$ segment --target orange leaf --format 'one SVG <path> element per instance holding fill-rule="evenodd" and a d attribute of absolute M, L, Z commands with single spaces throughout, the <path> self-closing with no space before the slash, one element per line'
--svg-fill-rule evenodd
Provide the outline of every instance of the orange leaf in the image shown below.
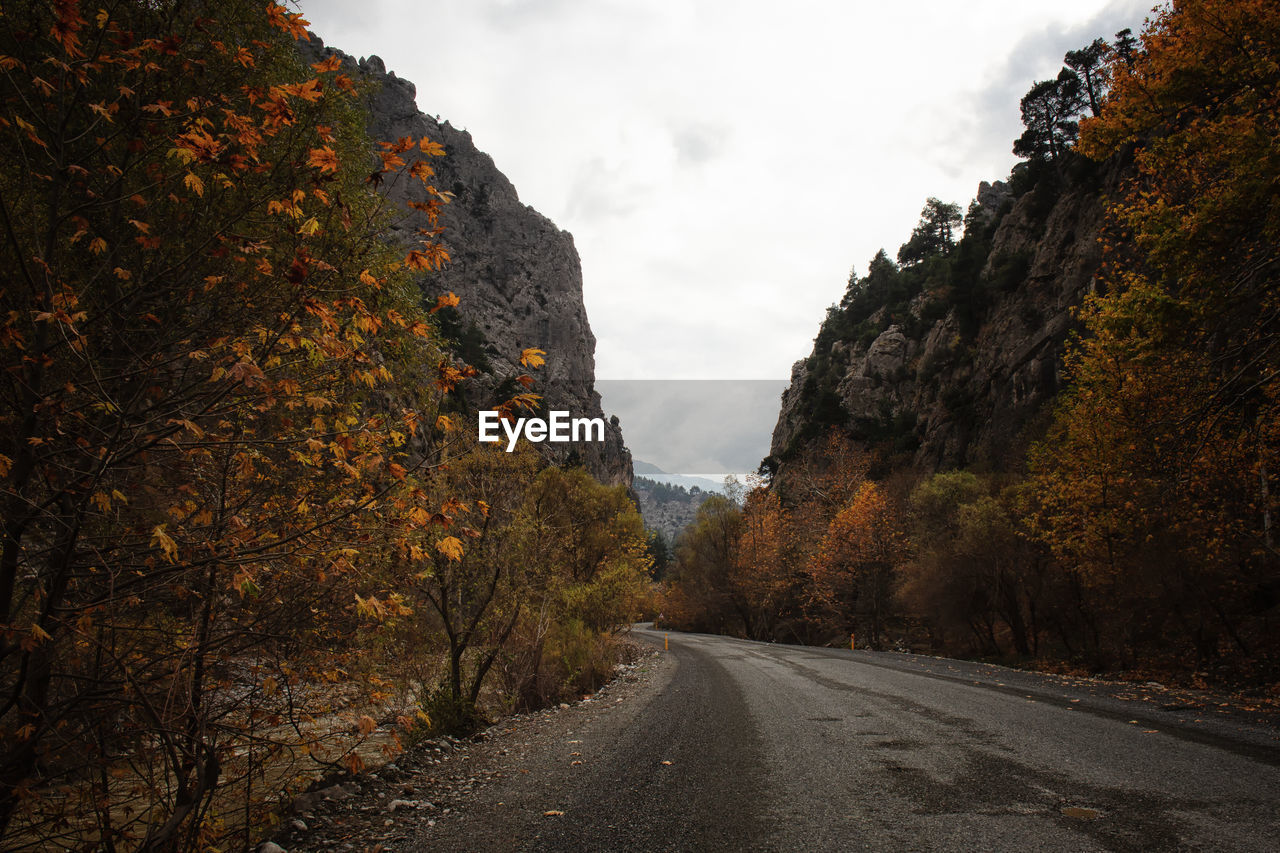
<path fill-rule="evenodd" d="M 410 269 L 417 270 L 430 270 L 434 268 L 428 255 L 418 250 L 411 250 L 404 260 L 404 266 Z"/>
<path fill-rule="evenodd" d="M 460 298 L 452 292 L 438 297 L 436 305 L 431 309 L 429 313 L 434 313 L 446 307 L 455 307 L 460 304 Z"/>
<path fill-rule="evenodd" d="M 319 169 L 323 172 L 333 173 L 338 171 L 340 163 L 336 153 L 328 145 L 324 147 L 313 149 L 309 152 L 308 165 Z"/>
<path fill-rule="evenodd" d="M 434 177 L 435 171 L 423 160 L 416 160 L 410 167 L 409 171 L 410 175 L 420 180 L 424 183 L 428 183 L 430 178 Z"/>

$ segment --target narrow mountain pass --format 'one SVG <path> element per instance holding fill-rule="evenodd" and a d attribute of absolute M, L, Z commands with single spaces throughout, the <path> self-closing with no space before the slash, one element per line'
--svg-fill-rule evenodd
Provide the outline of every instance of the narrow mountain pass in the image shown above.
<path fill-rule="evenodd" d="M 1113 687 L 978 664 L 909 655 L 771 645 L 711 636 L 673 633 L 655 675 L 640 692 L 611 708 L 582 712 L 573 729 L 525 760 L 534 770 L 512 772 L 480 794 L 474 808 L 419 835 L 421 850 L 1239 850 L 1274 850 L 1280 831 L 1280 735 L 1273 727 L 1215 716 L 1187 703 L 1142 703 Z M 664 633 L 638 628 L 633 635 L 661 647 Z"/>

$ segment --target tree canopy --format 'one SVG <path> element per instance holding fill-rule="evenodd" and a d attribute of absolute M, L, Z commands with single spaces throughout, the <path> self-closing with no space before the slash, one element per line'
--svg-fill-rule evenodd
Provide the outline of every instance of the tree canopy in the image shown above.
<path fill-rule="evenodd" d="M 916 263 L 933 256 L 947 256 L 955 245 L 954 230 L 962 224 L 962 217 L 959 205 L 943 202 L 935 197 L 929 197 L 921 213 L 920 219 L 909 240 L 898 251 L 898 263 L 905 265 Z"/>
<path fill-rule="evenodd" d="M 360 743 L 382 727 L 369 711 L 410 693 L 410 669 L 450 685 L 451 646 L 421 641 L 460 624 L 426 606 L 434 591 L 463 597 L 475 653 L 460 655 L 470 701 L 493 666 L 493 642 L 516 637 L 529 619 L 512 587 L 531 597 L 530 576 L 503 569 L 486 608 L 483 574 L 466 573 L 497 548 L 485 527 L 523 517 L 534 471 L 480 477 L 485 459 L 468 458 L 439 402 L 476 372 L 444 349 L 431 315 L 459 304 L 453 293 L 426 299 L 409 278 L 447 263 L 437 216 L 449 197 L 431 184 L 442 145 L 429 138 L 371 142 L 364 131 L 364 86 L 338 55 L 303 61 L 306 21 L 282 6 L 237 0 L 197 5 L 19 0 L 0 11 L 0 374 L 0 833 L 5 849 L 67 847 L 159 850 L 251 844 L 282 796 L 314 772 L 360 771 Z M 643 537 L 614 494 L 598 494 L 567 474 L 566 502 L 584 513 L 582 525 L 561 533 L 556 552 L 594 555 L 558 593 L 581 627 L 559 639 L 555 651 L 591 663 L 590 676 L 555 677 L 555 690 L 585 682 L 607 666 L 605 636 L 635 601 L 633 579 L 644 574 Z M 375 189 L 403 181 L 422 183 L 424 224 L 406 244 L 386 240 L 399 216 Z M 407 716 L 382 733 L 387 751 L 411 721 Z M 532 348 L 520 360 L 532 370 L 542 361 Z"/>

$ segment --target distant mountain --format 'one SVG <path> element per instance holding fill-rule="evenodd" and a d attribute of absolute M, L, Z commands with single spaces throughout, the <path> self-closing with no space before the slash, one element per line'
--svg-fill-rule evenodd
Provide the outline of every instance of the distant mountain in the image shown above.
<path fill-rule="evenodd" d="M 635 475 L 647 477 L 657 482 L 689 489 L 696 488 L 701 491 L 723 494 L 724 490 L 723 483 L 712 479 L 682 474 L 670 474 L 653 464 L 638 459 L 633 461 L 633 470 Z"/>
<path fill-rule="evenodd" d="M 695 519 L 700 505 L 712 496 L 713 492 L 696 486 L 690 489 L 678 484 L 670 484 L 649 476 L 636 476 L 633 481 L 633 489 L 638 499 L 642 517 L 648 530 L 661 532 L 668 542 L 673 542 L 687 525 Z M 635 463 L 642 466 L 647 463 Z M 657 466 L 648 465 L 651 469 Z"/>

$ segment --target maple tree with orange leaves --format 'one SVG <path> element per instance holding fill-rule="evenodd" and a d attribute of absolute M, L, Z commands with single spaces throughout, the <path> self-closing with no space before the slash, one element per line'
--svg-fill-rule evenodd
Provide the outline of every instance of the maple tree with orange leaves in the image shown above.
<path fill-rule="evenodd" d="M 307 755 L 318 767 L 361 764 L 349 741 L 327 743 L 310 722 L 335 707 L 314 685 L 349 683 L 376 696 L 387 690 L 376 672 L 360 666 L 364 632 L 409 613 L 385 557 L 364 548 L 374 535 L 400 539 L 441 523 L 416 483 L 446 431 L 432 414 L 440 396 L 474 373 L 439 350 L 428 316 L 403 295 L 406 271 L 437 269 L 448 257 L 435 238 L 443 195 L 430 186 L 437 143 L 405 139 L 382 144 L 383 180 L 417 180 L 428 186 L 427 227 L 406 258 L 382 246 L 387 212 L 368 179 L 368 143 L 353 116 L 358 87 L 332 57 L 307 68 L 295 46 L 307 23 L 281 6 L 229 1 L 195 14 L 165 4 L 7 3 L 0 20 L 0 247 L 6 274 L 0 289 L 0 432 L 0 672 L 0 835 L 9 849 L 65 842 L 159 850 L 212 844 L 231 830 L 248 839 L 270 806 L 261 768 L 284 755 Z M 440 364 L 435 382 L 405 385 L 421 364 Z M 458 304 L 450 293 L 436 307 Z"/>
<path fill-rule="evenodd" d="M 6 849 L 43 849 L 52 845 L 152 851 L 253 845 L 283 798 L 319 773 L 360 772 L 374 749 L 389 757 L 413 726 L 451 727 L 413 704 L 423 683 L 467 671 L 468 712 L 479 720 L 479 692 L 507 646 L 513 632 L 550 615 L 594 614 L 546 653 L 595 659 L 591 673 L 612 672 L 609 633 L 626 620 L 645 565 L 638 520 L 616 512 L 625 495 L 586 490 L 574 506 L 613 507 L 570 531 L 560 552 L 594 541 L 620 572 L 554 583 L 488 560 L 509 552 L 514 514 L 543 461 L 533 453 L 484 455 L 465 440 L 449 396 L 479 373 L 442 345 L 434 316 L 461 303 L 453 292 L 423 301 L 426 274 L 448 263 L 439 216 L 451 197 L 431 184 L 444 147 L 429 138 L 368 141 L 360 119 L 365 91 L 336 54 L 305 62 L 306 21 L 282 6 L 232 0 L 203 8 L 204 17 L 164 4 L 27 0 L 0 11 L 0 249 L 6 276 L 0 284 L 0 506 L 0 834 Z M 424 190 L 407 207 L 422 215 L 408 245 L 389 237 L 401 216 L 379 192 L 405 180 Z M 538 407 L 532 375 L 522 374 L 504 413 Z M 371 715 L 394 701 L 407 712 L 388 728 Z M 544 351 L 528 347 L 517 359 L 530 374 L 545 364 Z M 554 672 L 557 689 L 593 679 Z M 466 638 L 452 645 L 439 634 L 461 626 Z M 524 678 L 520 668 L 504 665 L 503 678 Z"/>

